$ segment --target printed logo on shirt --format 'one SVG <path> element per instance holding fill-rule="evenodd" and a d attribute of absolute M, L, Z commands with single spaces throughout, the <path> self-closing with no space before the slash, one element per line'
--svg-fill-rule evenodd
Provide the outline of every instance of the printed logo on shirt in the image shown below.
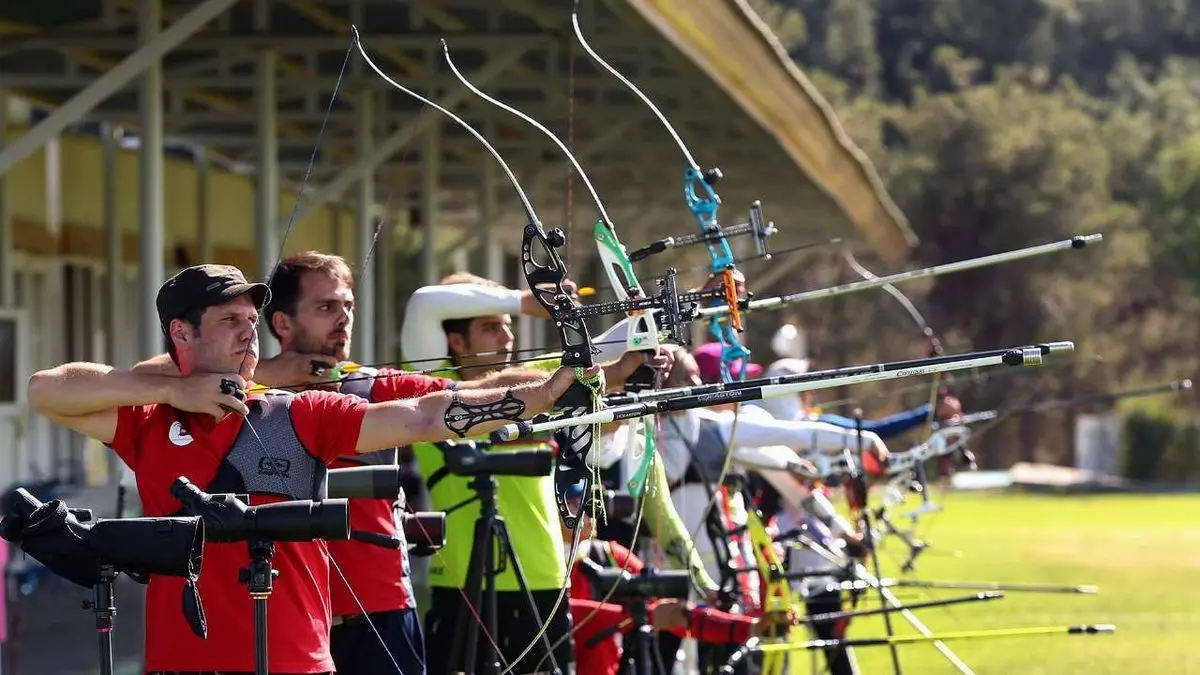
<path fill-rule="evenodd" d="M 186 446 L 192 443 L 194 439 L 182 426 L 179 421 L 174 421 L 170 427 L 168 434 L 170 442 L 175 445 L 181 447 Z"/>
<path fill-rule="evenodd" d="M 283 478 L 288 478 L 290 470 L 290 461 L 283 458 L 265 456 L 259 461 L 258 472 L 259 475 L 270 476 L 279 476 Z"/>

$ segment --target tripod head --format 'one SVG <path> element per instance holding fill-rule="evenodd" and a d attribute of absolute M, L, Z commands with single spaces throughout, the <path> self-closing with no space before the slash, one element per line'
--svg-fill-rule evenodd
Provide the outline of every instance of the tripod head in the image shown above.
<path fill-rule="evenodd" d="M 329 499 L 321 501 L 303 500 L 287 501 L 250 507 L 235 494 L 206 494 L 184 477 L 179 477 L 172 485 L 171 494 L 182 503 L 186 511 L 203 519 L 213 542 L 231 542 L 259 538 L 274 541 L 306 542 L 318 539 L 349 539 L 349 515 L 347 499 Z"/>
<path fill-rule="evenodd" d="M 550 475 L 553 463 L 553 456 L 551 450 L 528 450 L 490 453 L 483 451 L 493 445 L 489 442 L 462 441 L 458 442 L 443 442 L 437 444 L 444 454 L 446 470 L 453 474 L 461 476 L 492 475 L 538 477 Z"/>

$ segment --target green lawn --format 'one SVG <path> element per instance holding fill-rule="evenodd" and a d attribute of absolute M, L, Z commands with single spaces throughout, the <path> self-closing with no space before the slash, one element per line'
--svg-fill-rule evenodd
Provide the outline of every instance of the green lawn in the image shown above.
<path fill-rule="evenodd" d="M 979 674 L 1150 673 L 1200 673 L 1200 496 L 1037 496 L 1001 493 L 939 493 L 934 498 L 946 507 L 944 512 L 923 517 L 917 532 L 935 545 L 920 558 L 912 577 L 924 580 L 1000 581 L 1099 585 L 1099 595 L 1058 595 L 1018 593 L 990 602 L 921 610 L 916 613 L 934 632 L 1026 626 L 1108 623 L 1117 625 L 1116 634 L 1087 636 L 1046 636 L 952 641 L 946 644 Z M 957 672 L 930 645 L 916 644 L 899 646 L 903 673 L 929 675 Z M 892 672 L 887 647 L 858 649 L 859 662 L 865 675 Z M 849 637 L 882 636 L 884 632 L 881 618 L 855 619 Z M 884 576 L 898 573 L 899 541 L 890 541 L 881 553 Z M 967 593 L 962 591 L 895 589 L 903 600 L 910 601 Z M 897 614 L 892 622 L 898 635 L 917 632 Z M 947 554 L 960 550 L 961 558 Z"/>

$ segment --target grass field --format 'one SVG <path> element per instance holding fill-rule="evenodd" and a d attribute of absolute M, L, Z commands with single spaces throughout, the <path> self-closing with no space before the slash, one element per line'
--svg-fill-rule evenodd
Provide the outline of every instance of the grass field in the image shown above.
<path fill-rule="evenodd" d="M 1026 626 L 1108 623 L 1118 626 L 1115 635 L 1046 636 L 954 641 L 946 644 L 979 674 L 1015 674 L 1200 673 L 1200 495 L 1034 496 L 1021 494 L 961 492 L 935 495 L 946 511 L 922 518 L 917 533 L 934 544 L 919 560 L 912 578 L 927 580 L 995 581 L 1099 585 L 1099 595 L 1061 595 L 1010 593 L 1001 600 L 917 611 L 917 616 L 935 632 Z M 929 675 L 956 672 L 932 646 L 916 644 L 899 646 L 903 673 Z M 856 650 L 863 674 L 889 673 L 892 669 L 887 647 L 873 647 Z M 854 620 L 849 637 L 884 636 L 883 620 L 873 617 Z M 894 539 L 880 552 L 884 576 L 896 576 L 901 548 Z M 902 600 L 913 601 L 968 593 L 966 591 L 932 590 L 895 589 Z M 892 621 L 897 634 L 917 634 L 898 614 Z M 961 558 L 947 554 L 959 550 Z"/>

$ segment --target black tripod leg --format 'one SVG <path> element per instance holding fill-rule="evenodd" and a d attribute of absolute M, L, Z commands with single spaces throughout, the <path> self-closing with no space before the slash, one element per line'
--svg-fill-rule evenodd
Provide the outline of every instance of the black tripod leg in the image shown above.
<path fill-rule="evenodd" d="M 519 590 L 524 597 L 529 611 L 537 626 L 544 626 L 543 620 L 531 593 L 520 561 L 516 554 L 504 520 L 498 518 L 495 524 L 496 536 L 501 542 L 508 560 L 512 563 Z M 543 631 L 539 639 L 543 647 L 552 672 L 558 674 L 563 672 L 559 666 L 552 649 L 552 644 L 547 631 Z"/>
<path fill-rule="evenodd" d="M 491 536 L 492 527 L 487 519 L 476 519 L 470 562 L 466 580 L 466 597 L 470 605 L 465 611 L 459 612 L 455 628 L 454 646 L 448 662 L 455 673 L 475 673 L 477 665 L 477 651 L 479 640 L 479 626 L 475 616 L 470 610 L 471 607 L 479 608 L 483 597 L 483 579 L 485 572 L 485 561 L 489 561 L 493 556 L 489 553 L 492 547 Z M 495 636 L 495 608 L 485 608 L 485 615 L 493 620 L 487 628 L 490 636 Z M 485 649 L 487 654 L 491 655 L 494 650 L 490 638 Z"/>

